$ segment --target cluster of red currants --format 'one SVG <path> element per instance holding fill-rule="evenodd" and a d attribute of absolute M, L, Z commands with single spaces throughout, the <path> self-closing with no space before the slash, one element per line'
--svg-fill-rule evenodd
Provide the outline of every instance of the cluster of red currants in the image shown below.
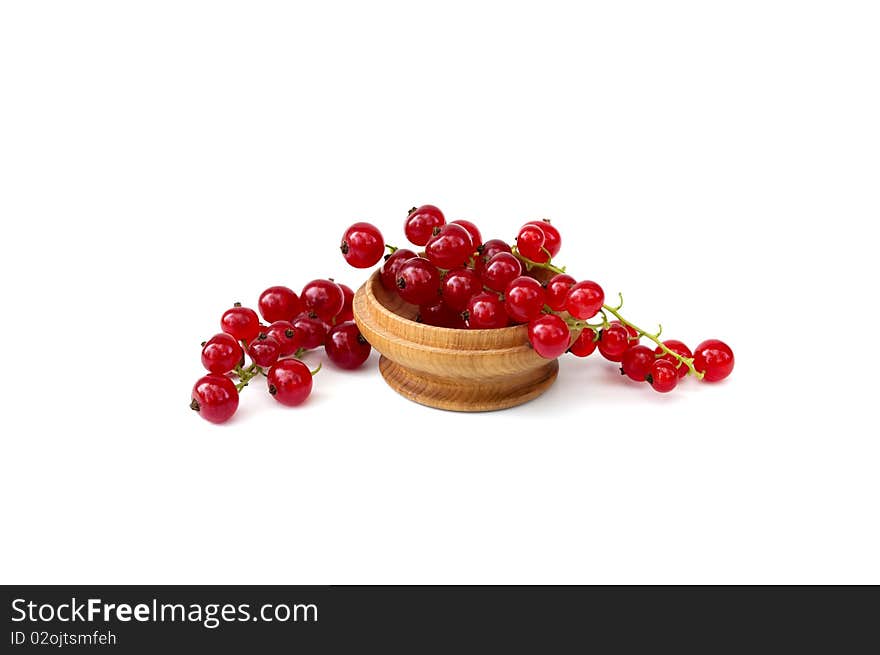
<path fill-rule="evenodd" d="M 281 404 L 295 407 L 305 401 L 312 391 L 312 378 L 321 368 L 311 371 L 300 359 L 303 353 L 323 346 L 330 361 L 342 369 L 359 368 L 369 356 L 371 348 L 354 323 L 352 311 L 353 291 L 345 285 L 326 279 L 317 279 L 306 284 L 299 295 L 287 287 L 275 286 L 266 289 L 259 297 L 258 306 L 259 312 L 266 324 L 261 323 L 257 312 L 238 303 L 223 313 L 220 321 L 221 331 L 202 344 L 201 362 L 209 373 L 198 380 L 193 388 L 190 407 L 206 420 L 216 423 L 227 421 L 237 410 L 240 392 L 254 377 L 263 376 L 267 379 L 268 392 Z M 247 366 L 245 354 L 251 362 Z"/>
<path fill-rule="evenodd" d="M 561 233 L 548 220 L 530 221 L 520 228 L 514 246 L 495 238 L 484 242 L 479 228 L 467 219 L 447 222 L 442 211 L 433 205 L 424 205 L 409 211 L 403 227 L 407 239 L 424 252 L 386 245 L 380 231 L 370 223 L 358 222 L 347 229 L 340 248 L 347 262 L 358 269 L 374 266 L 382 259 L 386 248 L 390 250 L 380 269 L 380 281 L 388 291 L 397 293 L 404 301 L 419 306 L 418 320 L 431 326 L 456 329 L 494 329 L 527 324 L 529 342 L 538 355 L 553 360 L 568 351 L 582 358 L 597 350 L 607 359 L 620 364 L 621 373 L 637 381 L 647 381 L 657 392 L 670 392 L 687 373 L 707 381 L 717 381 L 729 376 L 735 362 L 730 347 L 718 340 L 703 341 L 693 353 L 680 340 L 659 341 L 660 331 L 653 335 L 621 317 L 622 299 L 617 306 L 607 306 L 602 286 L 590 280 L 578 281 L 552 262 L 562 245 Z M 639 343 L 643 337 L 655 343 L 654 350 Z M 587 322 L 598 317 L 596 324 Z"/>

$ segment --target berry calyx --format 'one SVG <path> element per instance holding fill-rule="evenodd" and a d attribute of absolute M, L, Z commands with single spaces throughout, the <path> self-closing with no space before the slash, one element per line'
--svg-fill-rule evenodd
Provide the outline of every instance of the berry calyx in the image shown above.
<path fill-rule="evenodd" d="M 270 323 L 283 320 L 289 321 L 302 311 L 303 305 L 298 295 L 292 290 L 284 286 L 272 286 L 263 291 L 259 298 L 258 307 L 260 313 L 264 320 Z"/>
<path fill-rule="evenodd" d="M 233 416 L 238 407 L 239 401 L 239 393 L 231 379 L 225 376 L 211 373 L 198 379 L 192 390 L 190 408 L 197 412 L 201 418 L 213 423 L 220 423 L 224 422 Z"/>
<path fill-rule="evenodd" d="M 725 343 L 716 339 L 710 339 L 699 344 L 694 351 L 693 365 L 696 370 L 704 374 L 703 381 L 714 382 L 722 380 L 729 376 L 734 367 L 734 356 L 731 348 Z"/>
<path fill-rule="evenodd" d="M 413 258 L 404 263 L 397 271 L 397 280 L 396 284 L 400 297 L 406 302 L 417 305 L 429 304 L 437 299 L 440 293 L 441 278 L 439 269 L 426 259 L 420 258 Z"/>
<path fill-rule="evenodd" d="M 344 305 L 344 292 L 334 281 L 327 279 L 317 279 L 305 284 L 300 295 L 307 312 L 315 314 L 319 318 L 328 323 L 341 312 Z"/>
<path fill-rule="evenodd" d="M 662 359 L 658 359 L 653 362 L 650 370 L 645 379 L 652 387 L 656 392 L 665 393 L 672 391 L 676 386 L 679 378 L 675 367 L 671 362 Z"/>
<path fill-rule="evenodd" d="M 224 312 L 221 318 L 221 327 L 222 331 L 230 335 L 239 341 L 249 342 L 259 334 L 261 328 L 259 318 L 256 312 L 250 308 L 242 307 L 240 303 L 235 303 L 234 307 Z"/>
<path fill-rule="evenodd" d="M 356 324 L 352 320 L 335 325 L 328 333 L 325 344 L 325 350 L 330 360 L 338 367 L 349 370 L 359 368 L 368 358 L 371 351 L 371 346 L 361 334 Z"/>
<path fill-rule="evenodd" d="M 312 379 L 312 373 L 302 361 L 295 359 L 282 359 L 270 368 L 267 379 L 269 393 L 275 400 L 284 405 L 291 406 L 297 406 L 306 400 L 311 392 L 313 384 Z"/>
<path fill-rule="evenodd" d="M 508 314 L 514 321 L 522 323 L 528 322 L 536 318 L 542 313 L 545 303 L 545 291 L 541 284 L 533 278 L 525 276 L 521 276 L 514 279 L 509 283 L 505 292 L 505 307 Z"/>
<path fill-rule="evenodd" d="M 636 345 L 625 350 L 622 356 L 620 369 L 621 373 L 636 381 L 641 382 L 646 381 L 646 376 L 650 373 L 655 360 L 654 352 L 646 346 L 640 345 Z"/>
<path fill-rule="evenodd" d="M 555 359 L 564 354 L 571 344 L 571 334 L 568 326 L 562 318 L 554 314 L 545 314 L 529 322 L 528 335 L 529 341 L 537 354 L 546 359 Z"/>
<path fill-rule="evenodd" d="M 233 370 L 242 360 L 242 349 L 238 341 L 231 335 L 224 332 L 216 335 L 204 343 L 201 354 L 201 361 L 203 365 L 209 372 L 221 375 Z"/>
<path fill-rule="evenodd" d="M 341 242 L 340 249 L 347 263 L 356 268 L 368 268 L 376 264 L 383 256 L 385 249 L 384 240 L 381 233 L 377 227 L 370 223 L 364 222 L 356 222 L 345 231 Z"/>
<path fill-rule="evenodd" d="M 441 210 L 435 206 L 431 205 L 424 205 L 410 211 L 404 224 L 404 231 L 407 239 L 416 246 L 425 246 L 433 235 L 435 229 L 445 225 L 445 218 Z"/>

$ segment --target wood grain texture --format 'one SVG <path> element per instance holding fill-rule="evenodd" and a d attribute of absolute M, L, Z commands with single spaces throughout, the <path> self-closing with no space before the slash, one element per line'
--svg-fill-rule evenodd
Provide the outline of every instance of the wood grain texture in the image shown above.
<path fill-rule="evenodd" d="M 459 411 L 487 411 L 508 408 L 527 402 L 544 392 L 555 381 L 559 363 L 540 358 L 529 345 L 526 326 L 489 330 L 461 330 L 428 326 L 414 321 L 419 308 L 403 301 L 398 295 L 387 292 L 379 280 L 377 272 L 355 294 L 353 309 L 355 320 L 362 334 L 382 356 L 379 369 L 387 383 L 400 394 L 416 402 L 436 408 Z"/>

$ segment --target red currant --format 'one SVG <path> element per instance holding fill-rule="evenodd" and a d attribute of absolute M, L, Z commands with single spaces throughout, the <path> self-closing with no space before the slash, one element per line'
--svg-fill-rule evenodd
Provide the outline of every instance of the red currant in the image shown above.
<path fill-rule="evenodd" d="M 434 233 L 434 229 L 445 225 L 445 219 L 443 213 L 436 207 L 432 205 L 424 205 L 410 211 L 404 226 L 405 235 L 410 242 L 418 246 L 425 246 Z"/>
<path fill-rule="evenodd" d="M 339 367 L 345 369 L 354 369 L 360 367 L 369 357 L 371 350 L 371 346 L 361 334 L 356 324 L 352 320 L 335 325 L 330 331 L 325 342 L 325 350 L 330 360 Z"/>
<path fill-rule="evenodd" d="M 192 390 L 190 407 L 204 419 L 213 423 L 221 423 L 229 419 L 236 412 L 239 402 L 239 395 L 235 385 L 229 378 L 223 375 L 209 374 L 197 380 Z"/>
<path fill-rule="evenodd" d="M 525 225 L 533 225 L 541 228 L 545 236 L 544 247 L 549 252 L 551 257 L 555 257 L 561 248 L 561 236 L 558 230 L 551 223 L 549 219 L 530 221 Z"/>
<path fill-rule="evenodd" d="M 622 356 L 620 371 L 632 379 L 639 382 L 645 381 L 646 377 L 650 372 L 655 359 L 654 352 L 646 346 L 640 345 L 636 345 L 625 350 Z"/>
<path fill-rule="evenodd" d="M 339 314 L 335 318 L 335 323 L 339 323 L 353 320 L 353 307 L 354 291 L 346 285 L 339 283 L 337 283 L 343 292 L 344 300 L 343 307 Z"/>
<path fill-rule="evenodd" d="M 348 228 L 343 236 L 340 248 L 347 263 L 356 268 L 368 268 L 376 264 L 383 256 L 385 249 L 384 239 L 378 228 L 368 222 L 357 222 Z"/>
<path fill-rule="evenodd" d="M 214 336 L 203 344 L 201 359 L 203 366 L 212 373 L 219 374 L 224 374 L 232 370 L 242 361 L 242 348 L 233 336 L 226 333 L 221 333 Z"/>
<path fill-rule="evenodd" d="M 290 320 L 302 311 L 302 303 L 295 292 L 285 286 L 274 286 L 263 291 L 259 298 L 258 309 L 264 320 L 270 323 L 281 320 Z"/>
<path fill-rule="evenodd" d="M 384 288 L 390 291 L 397 291 L 397 272 L 402 265 L 410 259 L 417 257 L 416 253 L 407 249 L 397 249 L 395 252 L 387 256 L 380 270 L 380 280 Z"/>
<path fill-rule="evenodd" d="M 480 274 L 487 263 L 497 254 L 502 252 L 511 253 L 512 251 L 511 246 L 499 239 L 491 239 L 477 248 L 479 255 L 475 261 L 475 270 Z"/>
<path fill-rule="evenodd" d="M 261 327 L 259 318 L 254 310 L 248 308 L 242 307 L 240 303 L 235 303 L 234 307 L 224 312 L 221 318 L 221 330 L 229 334 L 239 341 L 249 342 L 259 334 Z"/>
<path fill-rule="evenodd" d="M 482 282 L 477 273 L 470 269 L 464 268 L 458 268 L 448 272 L 444 278 L 441 287 L 441 294 L 446 305 L 456 312 L 464 311 L 471 297 L 482 290 Z"/>
<path fill-rule="evenodd" d="M 545 291 L 541 284 L 533 278 L 521 275 L 510 282 L 505 292 L 505 307 L 509 316 L 515 321 L 521 323 L 528 322 L 538 317 L 544 309 L 545 301 Z"/>
<path fill-rule="evenodd" d="M 734 367 L 734 356 L 731 348 L 722 341 L 715 339 L 710 339 L 699 344 L 694 352 L 694 366 L 697 371 L 705 373 L 703 380 L 710 382 L 720 381 L 730 375 Z"/>
<path fill-rule="evenodd" d="M 463 329 L 467 328 L 467 324 L 459 311 L 453 309 L 441 299 L 430 304 L 420 306 L 417 321 L 427 325 L 455 329 Z"/>
<path fill-rule="evenodd" d="M 301 314 L 292 321 L 295 332 L 299 334 L 300 347 L 307 350 L 313 349 L 323 345 L 329 328 L 326 323 L 316 317 L 306 314 Z"/>
<path fill-rule="evenodd" d="M 650 370 L 645 379 L 652 387 L 656 392 L 665 393 L 672 391 L 676 386 L 679 378 L 674 365 L 666 360 L 660 359 L 656 359 L 653 363 Z"/>
<path fill-rule="evenodd" d="M 542 228 L 536 225 L 527 225 L 522 227 L 517 237 L 517 247 L 520 255 L 534 262 L 543 263 L 548 261 L 551 258 L 545 248 L 546 236 Z"/>
<path fill-rule="evenodd" d="M 441 228 L 428 242 L 425 249 L 425 253 L 428 260 L 439 268 L 448 269 L 464 266 L 473 252 L 471 236 L 465 228 L 459 225 L 450 224 Z"/>
<path fill-rule="evenodd" d="M 342 311 L 344 303 L 344 293 L 338 284 L 328 279 L 317 279 L 306 284 L 303 288 L 301 295 L 306 311 L 314 314 L 325 322 L 329 322 Z"/>
<path fill-rule="evenodd" d="M 545 314 L 529 322 L 528 337 L 531 344 L 537 354 L 546 359 L 555 359 L 562 355 L 569 348 L 571 340 L 570 330 L 564 320 L 555 314 Z"/>
<path fill-rule="evenodd" d="M 473 254 L 482 243 L 482 237 L 480 231 L 475 224 L 467 220 L 456 220 L 451 222 L 451 224 L 459 225 L 467 230 L 471 237 L 471 254 Z"/>
<path fill-rule="evenodd" d="M 312 373 L 304 363 L 296 359 L 283 359 L 272 366 L 267 376 L 269 393 L 280 403 L 290 406 L 300 405 L 311 393 L 312 385 Z"/>
<path fill-rule="evenodd" d="M 609 326 L 601 331 L 598 346 L 600 352 L 607 360 L 615 362 L 620 362 L 623 354 L 630 346 L 629 333 L 625 327 L 618 323 L 612 322 Z"/>
<path fill-rule="evenodd" d="M 294 354 L 302 345 L 302 337 L 300 330 L 296 329 L 293 323 L 288 321 L 276 321 L 269 326 L 266 330 L 266 334 L 275 340 L 279 345 L 279 352 L 280 356 L 288 356 Z"/>
<path fill-rule="evenodd" d="M 513 254 L 506 252 L 500 252 L 492 257 L 485 265 L 481 273 L 481 279 L 484 285 L 495 291 L 501 292 L 505 291 L 510 282 L 522 274 L 522 266 L 520 262 Z"/>
<path fill-rule="evenodd" d="M 569 349 L 569 352 L 579 357 L 587 357 L 595 351 L 597 346 L 596 332 L 591 328 L 584 328 L 578 337 Z"/>
<path fill-rule="evenodd" d="M 496 293 L 482 292 L 473 296 L 468 303 L 466 310 L 462 315 L 470 329 L 494 329 L 506 327 L 508 323 L 508 317 L 502 302 Z"/>
<path fill-rule="evenodd" d="M 572 276 L 565 274 L 557 274 L 547 282 L 546 289 L 546 301 L 549 307 L 555 311 L 564 311 L 569 291 L 576 281 Z"/>
<path fill-rule="evenodd" d="M 685 377 L 689 371 L 688 367 L 678 359 L 666 353 L 658 346 L 654 352 L 660 359 L 664 359 L 675 365 L 680 379 Z M 693 355 L 689 348 L 681 341 L 671 339 L 663 342 L 665 346 L 674 352 L 684 357 L 691 358 Z"/>
<path fill-rule="evenodd" d="M 404 263 L 397 271 L 397 286 L 398 292 L 402 299 L 410 304 L 421 305 L 428 304 L 436 301 L 440 293 L 441 277 L 437 267 L 426 259 L 420 258 L 413 258 Z"/>
<path fill-rule="evenodd" d="M 247 352 L 253 363 L 260 367 L 268 367 L 274 364 L 278 359 L 280 355 L 280 344 L 273 338 L 268 336 L 265 332 L 261 332 L 250 344 Z"/>
<path fill-rule="evenodd" d="M 604 293 L 601 287 L 597 283 L 590 281 L 581 281 L 572 286 L 568 294 L 565 307 L 569 314 L 580 320 L 587 320 L 595 316 L 602 307 L 604 302 Z"/>

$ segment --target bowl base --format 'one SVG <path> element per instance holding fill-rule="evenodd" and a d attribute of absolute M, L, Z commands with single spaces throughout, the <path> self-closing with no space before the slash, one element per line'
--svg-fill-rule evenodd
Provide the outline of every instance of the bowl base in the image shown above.
<path fill-rule="evenodd" d="M 546 366 L 532 370 L 520 376 L 508 376 L 481 382 L 476 385 L 462 385 L 460 381 L 440 378 L 408 369 L 382 356 L 379 363 L 380 371 L 389 386 L 403 396 L 422 405 L 440 409 L 464 412 L 478 412 L 505 409 L 525 403 L 544 393 L 556 379 L 559 366 L 556 360 L 548 361 Z"/>

